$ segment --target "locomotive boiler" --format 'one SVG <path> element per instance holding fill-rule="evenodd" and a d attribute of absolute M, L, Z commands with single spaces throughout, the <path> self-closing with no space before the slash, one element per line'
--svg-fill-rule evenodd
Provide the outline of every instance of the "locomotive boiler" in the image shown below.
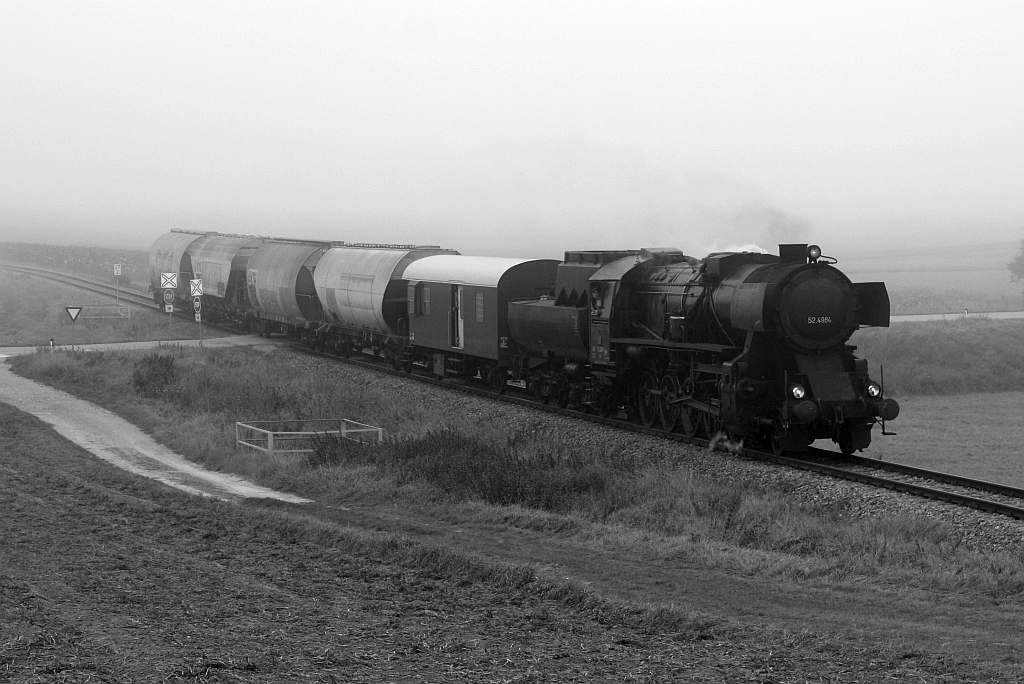
<path fill-rule="evenodd" d="M 805 450 L 816 439 L 832 439 L 847 454 L 870 445 L 872 425 L 898 416 L 898 403 L 882 396 L 882 387 L 868 376 L 867 362 L 854 356 L 855 347 L 845 344 L 859 327 L 889 325 L 889 298 L 883 283 L 852 283 L 816 245 L 780 245 L 780 254 L 718 253 L 699 260 L 672 249 L 605 252 L 568 252 L 559 266 L 553 296 L 510 303 L 509 324 L 521 355 L 514 360 L 513 375 L 541 398 L 582 406 L 607 414 L 625 410 L 636 415 L 644 425 L 711 437 L 723 431 L 733 439 L 761 444 L 777 452 Z"/>

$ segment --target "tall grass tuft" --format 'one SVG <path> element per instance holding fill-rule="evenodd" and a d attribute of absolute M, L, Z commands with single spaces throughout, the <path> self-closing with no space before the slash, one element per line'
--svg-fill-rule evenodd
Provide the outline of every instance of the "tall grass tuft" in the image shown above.
<path fill-rule="evenodd" d="M 144 356 L 133 364 L 131 384 L 133 389 L 138 393 L 147 397 L 157 397 L 167 392 L 170 387 L 176 379 L 177 374 L 173 355 L 162 355 L 155 352 Z"/>
<path fill-rule="evenodd" d="M 578 449 L 563 450 L 559 444 L 515 434 L 504 444 L 464 433 L 450 426 L 417 435 L 388 440 L 381 446 L 369 447 L 342 440 L 324 444 L 310 460 L 310 465 L 373 465 L 400 485 L 423 481 L 435 487 L 451 501 L 480 501 L 496 505 L 515 505 L 555 512 L 567 512 L 588 509 L 600 509 L 606 515 L 622 504 L 612 492 L 620 491 L 633 473 L 634 464 L 605 462 Z"/>

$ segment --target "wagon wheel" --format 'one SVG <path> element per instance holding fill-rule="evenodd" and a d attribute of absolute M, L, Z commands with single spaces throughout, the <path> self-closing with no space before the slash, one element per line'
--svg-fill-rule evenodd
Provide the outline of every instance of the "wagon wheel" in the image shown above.
<path fill-rule="evenodd" d="M 701 415 L 704 434 L 708 439 L 713 439 L 722 429 L 722 422 L 720 418 L 714 415 L 709 411 L 700 411 Z"/>
<path fill-rule="evenodd" d="M 656 375 L 650 372 L 645 374 L 638 387 L 637 392 L 637 404 L 641 423 L 646 427 L 651 427 L 659 415 L 660 392 L 658 379 Z"/>
<path fill-rule="evenodd" d="M 844 456 L 849 456 L 853 454 L 855 450 L 854 448 L 853 431 L 851 427 L 844 425 L 839 430 L 837 442 L 841 451 Z"/>
<path fill-rule="evenodd" d="M 606 418 L 611 416 L 615 407 L 613 396 L 610 386 L 601 384 L 594 388 L 592 408 L 595 413 L 600 416 Z"/>
<path fill-rule="evenodd" d="M 492 368 L 488 374 L 488 383 L 495 392 L 497 394 L 501 395 L 505 393 L 507 387 L 508 371 L 504 368 Z"/>
<path fill-rule="evenodd" d="M 697 408 L 685 403 L 680 405 L 680 420 L 683 433 L 689 437 L 694 437 L 699 433 L 702 426 L 702 412 Z M 694 385 L 693 380 L 689 378 L 683 382 L 681 393 L 684 398 L 693 398 Z"/>
<path fill-rule="evenodd" d="M 673 432 L 679 427 L 681 410 L 678 403 L 669 403 L 671 401 L 679 398 L 681 390 L 681 385 L 678 379 L 675 375 L 667 375 L 662 379 L 661 386 L 662 394 L 658 405 L 662 429 L 668 432 Z"/>
<path fill-rule="evenodd" d="M 552 397 L 555 393 L 556 388 L 554 384 L 550 379 L 545 378 L 540 380 L 539 380 L 536 386 L 537 387 L 538 397 L 542 404 L 546 405 L 550 403 Z"/>
<path fill-rule="evenodd" d="M 526 383 L 526 389 L 532 400 L 543 403 L 544 399 L 542 395 L 542 384 L 540 380 L 532 376 L 527 378 Z"/>
<path fill-rule="evenodd" d="M 591 386 L 590 393 L 589 403 L 585 403 L 583 409 L 602 417 L 608 417 L 611 413 L 613 408 L 611 387 L 595 380 Z"/>
<path fill-rule="evenodd" d="M 556 397 L 557 403 L 560 408 L 567 408 L 572 402 L 572 389 L 568 382 L 563 378 L 559 377 L 553 387 L 554 392 Z"/>

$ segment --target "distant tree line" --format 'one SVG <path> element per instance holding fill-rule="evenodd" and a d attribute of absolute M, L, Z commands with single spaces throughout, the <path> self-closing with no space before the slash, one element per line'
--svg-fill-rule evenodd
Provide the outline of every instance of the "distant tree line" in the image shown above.
<path fill-rule="evenodd" d="M 1014 282 L 1020 282 L 1024 281 L 1024 240 L 1022 240 L 1020 250 L 1016 256 L 1007 266 L 1008 269 L 1011 273 L 1011 280 Z"/>

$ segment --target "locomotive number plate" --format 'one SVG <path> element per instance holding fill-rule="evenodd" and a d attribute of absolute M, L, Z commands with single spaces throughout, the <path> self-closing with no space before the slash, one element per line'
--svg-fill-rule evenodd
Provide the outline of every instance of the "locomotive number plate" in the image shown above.
<path fill-rule="evenodd" d="M 825 324 L 833 322 L 831 316 L 821 316 L 817 317 L 813 316 L 809 316 L 807 320 L 807 324 Z"/>

